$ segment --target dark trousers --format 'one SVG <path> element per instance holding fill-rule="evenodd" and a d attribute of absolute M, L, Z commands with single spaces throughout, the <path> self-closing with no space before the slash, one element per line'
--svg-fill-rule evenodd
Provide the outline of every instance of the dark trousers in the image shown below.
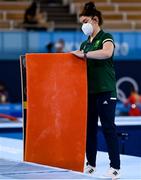
<path fill-rule="evenodd" d="M 116 127 L 114 122 L 115 118 L 115 114 L 116 100 L 109 99 L 111 98 L 111 92 L 103 92 L 105 93 L 93 94 L 89 94 L 88 97 L 88 112 L 87 131 L 87 137 L 86 150 L 86 154 L 88 162 L 90 165 L 95 167 L 96 165 L 97 144 L 97 137 L 98 121 L 98 117 L 100 117 L 102 128 L 105 138 L 107 144 L 107 148 L 110 161 L 110 167 L 112 167 L 116 169 L 120 169 L 120 163 L 119 148 L 118 139 L 116 131 Z"/>

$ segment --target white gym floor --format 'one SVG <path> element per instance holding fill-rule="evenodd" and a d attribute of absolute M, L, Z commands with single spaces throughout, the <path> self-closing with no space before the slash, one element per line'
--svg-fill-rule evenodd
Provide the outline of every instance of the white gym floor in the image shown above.
<path fill-rule="evenodd" d="M 62 169 L 47 166 L 37 165 L 39 164 L 27 163 L 23 162 L 23 141 L 21 140 L 6 138 L 0 138 L 0 179 L 94 179 L 92 180 L 102 179 L 99 177 L 105 173 L 108 168 L 108 166 L 109 162 L 107 153 L 102 152 L 98 152 L 97 161 L 97 171 L 93 177 L 85 175 L 82 173 L 80 173 L 68 170 Z M 141 180 L 141 157 L 136 157 L 124 155 L 121 155 L 121 180 Z"/>

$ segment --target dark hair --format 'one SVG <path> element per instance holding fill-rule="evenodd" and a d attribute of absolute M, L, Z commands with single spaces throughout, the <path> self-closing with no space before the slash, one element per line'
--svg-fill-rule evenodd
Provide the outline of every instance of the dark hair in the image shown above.
<path fill-rule="evenodd" d="M 102 14 L 98 9 L 97 11 L 95 4 L 93 2 L 89 2 L 87 3 L 86 3 L 82 11 L 79 15 L 79 17 L 84 16 L 91 16 L 92 17 L 97 16 L 99 20 L 98 24 L 101 25 L 102 25 L 103 21 Z"/>

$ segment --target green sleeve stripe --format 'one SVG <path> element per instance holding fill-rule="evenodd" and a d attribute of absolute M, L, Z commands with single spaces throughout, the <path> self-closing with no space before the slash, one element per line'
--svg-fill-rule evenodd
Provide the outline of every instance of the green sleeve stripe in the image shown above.
<path fill-rule="evenodd" d="M 107 38 L 109 39 L 105 39 L 102 43 L 103 44 L 108 41 L 109 41 L 113 42 L 114 45 L 114 42 L 113 39 Z"/>

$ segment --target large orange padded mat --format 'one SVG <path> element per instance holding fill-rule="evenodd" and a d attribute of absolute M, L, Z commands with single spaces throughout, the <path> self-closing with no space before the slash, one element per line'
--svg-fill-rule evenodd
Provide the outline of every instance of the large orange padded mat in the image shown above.
<path fill-rule="evenodd" d="M 85 61 L 80 59 L 69 53 L 63 53 L 59 54 L 26 54 L 26 65 L 27 87 L 27 112 L 26 133 L 25 150 L 25 154 L 24 161 L 34 162 L 47 165 L 52 166 L 68 169 L 79 171 L 83 171 L 84 161 L 85 156 L 86 136 L 87 105 L 87 86 L 86 63 Z"/>

